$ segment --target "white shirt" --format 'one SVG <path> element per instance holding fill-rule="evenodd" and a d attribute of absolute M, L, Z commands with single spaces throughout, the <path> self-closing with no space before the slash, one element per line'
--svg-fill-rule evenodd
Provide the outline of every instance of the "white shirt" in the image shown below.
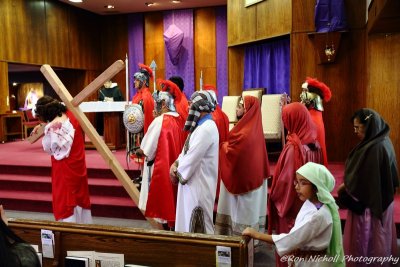
<path fill-rule="evenodd" d="M 302 206 L 296 218 L 294 227 L 286 234 L 272 235 L 272 238 L 275 244 L 277 252 L 280 256 L 288 254 L 294 250 L 299 249 L 303 251 L 320 251 L 326 249 L 329 245 L 332 234 L 333 223 L 331 214 L 328 207 L 324 205 L 318 210 L 315 205 L 308 200 L 306 200 Z M 295 262 L 296 266 L 324 266 L 327 264 L 331 266 L 332 262 L 325 263 L 323 262 L 300 262 L 300 264 Z"/>
<path fill-rule="evenodd" d="M 74 137 L 75 130 L 69 119 L 62 122 L 56 120 L 49 123 L 45 126 L 44 136 L 42 140 L 42 144 L 44 151 L 53 156 L 56 160 L 60 160 L 69 156 L 71 150 Z"/>

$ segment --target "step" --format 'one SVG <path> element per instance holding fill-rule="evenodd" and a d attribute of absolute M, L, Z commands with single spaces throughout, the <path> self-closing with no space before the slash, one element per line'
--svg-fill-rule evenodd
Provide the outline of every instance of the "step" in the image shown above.
<path fill-rule="evenodd" d="M 52 213 L 52 197 L 51 193 L 24 191 L 20 191 L 0 190 L 0 203 L 2 203 L 6 209 L 26 211 L 45 212 Z M 92 208 L 92 212 L 93 216 L 125 218 L 138 219 L 145 219 L 132 199 L 125 197 L 95 196 L 91 195 L 90 197 Z"/>

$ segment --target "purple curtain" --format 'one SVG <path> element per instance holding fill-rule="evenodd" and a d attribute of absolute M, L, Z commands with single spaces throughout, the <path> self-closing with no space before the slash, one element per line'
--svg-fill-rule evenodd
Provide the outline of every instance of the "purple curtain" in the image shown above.
<path fill-rule="evenodd" d="M 189 98 L 194 91 L 195 87 L 194 74 L 194 56 L 193 33 L 193 9 L 188 10 L 184 10 L 164 11 L 164 32 L 170 25 L 175 24 L 184 34 L 183 46 L 181 48 L 179 60 L 175 66 L 170 60 L 167 49 L 165 52 L 165 78 L 167 79 L 172 76 L 179 76 L 183 79 L 185 84 L 184 91 L 185 95 Z"/>
<path fill-rule="evenodd" d="M 133 84 L 133 74 L 138 71 L 138 63 L 144 63 L 144 30 L 143 13 L 134 13 L 128 15 L 128 44 L 129 48 L 128 55 L 128 63 L 129 71 L 128 75 L 129 79 L 129 99 L 130 101 L 135 93 L 136 93 Z"/>
<path fill-rule="evenodd" d="M 222 103 L 223 96 L 228 95 L 228 66 L 227 55 L 228 51 L 227 46 L 227 6 L 216 7 L 216 51 L 217 73 L 216 77 L 217 79 L 217 85 L 216 85 L 218 92 L 218 102 Z"/>
<path fill-rule="evenodd" d="M 290 37 L 288 36 L 281 39 L 267 42 L 255 45 L 251 45 L 245 48 L 244 71 L 244 90 L 252 88 L 268 88 L 264 93 L 273 94 L 283 93 L 285 92 L 290 95 Z"/>

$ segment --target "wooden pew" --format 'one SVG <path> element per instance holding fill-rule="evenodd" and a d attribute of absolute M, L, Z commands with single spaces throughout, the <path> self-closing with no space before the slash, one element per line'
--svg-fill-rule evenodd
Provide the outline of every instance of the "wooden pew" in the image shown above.
<path fill-rule="evenodd" d="M 232 266 L 253 266 L 253 243 L 249 237 L 231 237 L 227 236 L 181 233 L 158 230 L 108 226 L 66 223 L 47 221 L 37 221 L 21 219 L 9 219 L 9 225 L 15 233 L 29 243 L 38 245 L 41 251 L 40 229 L 52 230 L 55 236 L 55 259 L 43 258 L 43 267 L 57 266 L 64 267 L 64 261 L 67 251 L 94 251 L 108 253 L 119 253 L 125 255 L 125 264 L 135 264 L 149 266 L 216 266 L 216 246 L 231 247 L 231 254 Z"/>

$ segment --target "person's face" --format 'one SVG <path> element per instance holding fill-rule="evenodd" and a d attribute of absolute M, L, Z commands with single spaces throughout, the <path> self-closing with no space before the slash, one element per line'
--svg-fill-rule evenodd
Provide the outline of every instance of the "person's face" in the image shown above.
<path fill-rule="evenodd" d="M 294 186 L 300 200 L 304 201 L 308 199 L 308 200 L 313 201 L 316 197 L 316 193 L 313 189 L 312 183 L 306 179 L 306 178 L 301 175 L 296 173 L 296 178 L 294 181 Z"/>
<path fill-rule="evenodd" d="M 236 109 L 236 115 L 238 119 L 242 118 L 245 112 L 245 109 L 243 103 L 239 103 Z"/>
<path fill-rule="evenodd" d="M 354 118 L 353 122 L 354 132 L 360 140 L 363 140 L 365 137 L 365 125 L 360 122 L 359 118 Z"/>
<path fill-rule="evenodd" d="M 106 88 L 110 88 L 112 84 L 112 81 L 108 81 L 104 83 L 104 87 Z"/>
<path fill-rule="evenodd" d="M 140 80 L 136 79 L 134 81 L 134 85 L 136 89 L 141 89 L 140 84 L 141 86 L 141 84 Z"/>

